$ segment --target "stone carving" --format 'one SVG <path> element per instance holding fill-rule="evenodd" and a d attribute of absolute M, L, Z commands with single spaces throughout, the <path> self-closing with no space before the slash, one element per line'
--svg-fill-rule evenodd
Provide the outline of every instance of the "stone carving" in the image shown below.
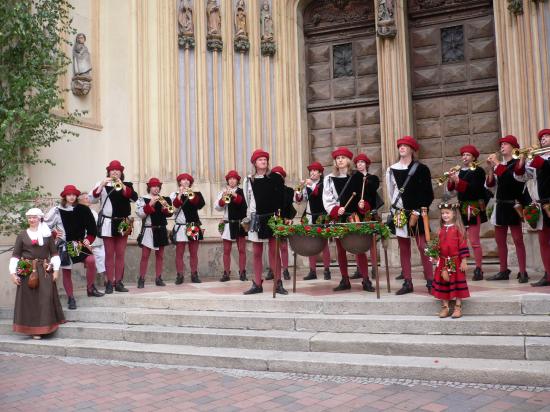
<path fill-rule="evenodd" d="M 75 42 L 72 53 L 73 71 L 73 75 L 71 85 L 72 94 L 79 96 L 83 96 L 88 94 L 91 88 L 92 77 L 91 74 L 92 69 L 91 58 L 89 51 L 85 44 L 86 40 L 86 37 L 84 33 L 78 33 L 76 36 Z"/>
<path fill-rule="evenodd" d="M 523 0 L 508 0 L 508 10 L 515 15 L 519 15 L 523 14 Z"/>
<path fill-rule="evenodd" d="M 306 31 L 331 26 L 335 24 L 348 24 L 361 23 L 374 20 L 374 6 L 373 2 L 362 0 L 318 0 L 309 5 L 304 14 L 304 28 Z"/>
<path fill-rule="evenodd" d="M 274 32 L 272 16 L 269 0 L 264 0 L 261 10 L 260 14 L 261 30 L 261 51 L 262 55 L 267 56 L 273 56 L 276 51 L 276 46 L 274 38 Z"/>
<path fill-rule="evenodd" d="M 241 53 L 247 53 L 250 47 L 250 44 L 248 36 L 247 21 L 246 6 L 244 0 L 238 0 L 236 5 L 235 16 L 235 32 L 234 47 L 236 52 Z"/>
<path fill-rule="evenodd" d="M 188 48 L 194 48 L 195 44 L 194 31 L 193 10 L 191 5 L 190 0 L 180 0 L 178 12 L 178 42 L 181 47 Z"/>
<path fill-rule="evenodd" d="M 386 38 L 393 38 L 396 36 L 397 32 L 394 16 L 394 0 L 378 0 L 377 29 L 377 33 L 379 37 Z"/>
<path fill-rule="evenodd" d="M 219 6 L 216 0 L 208 0 L 206 7 L 207 27 L 207 49 L 210 51 L 217 51 L 221 52 L 223 49 L 223 43 L 221 35 L 221 11 Z"/>

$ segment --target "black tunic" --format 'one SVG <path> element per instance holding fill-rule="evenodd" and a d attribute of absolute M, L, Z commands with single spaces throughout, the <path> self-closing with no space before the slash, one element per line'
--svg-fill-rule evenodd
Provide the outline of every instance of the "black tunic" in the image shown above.
<path fill-rule="evenodd" d="M 358 171 L 353 177 L 355 190 L 357 194 L 357 201 L 361 200 L 365 200 L 369 205 L 371 210 L 376 208 L 376 197 L 380 182 L 379 178 L 375 175 L 368 174 L 364 175 Z M 367 177 L 364 183 L 363 185 L 363 177 Z M 361 199 L 361 193 L 363 190 L 363 199 Z M 362 189 L 364 184 L 364 190 Z"/>
<path fill-rule="evenodd" d="M 97 237 L 97 228 L 95 219 L 89 207 L 79 204 L 77 204 L 71 211 L 58 208 L 65 233 L 65 239 L 67 242 L 74 241 L 83 241 L 86 236 Z M 83 250 L 79 255 L 71 258 L 72 263 L 78 263 L 84 261 L 91 253 L 87 250 Z M 89 242 L 92 243 L 93 239 Z"/>
<path fill-rule="evenodd" d="M 467 182 L 467 189 L 463 192 L 457 192 L 457 198 L 460 203 L 476 201 L 479 202 L 481 199 L 486 206 L 490 198 L 484 185 L 486 177 L 485 171 L 478 166 L 475 170 L 461 169 L 458 175 L 459 179 Z M 471 216 L 469 220 L 467 215 L 462 214 L 462 219 L 465 226 L 477 224 L 477 216 Z M 479 214 L 481 223 L 487 222 L 487 216 L 485 208 Z"/>
<path fill-rule="evenodd" d="M 317 219 L 321 216 L 327 214 L 323 204 L 322 194 L 323 192 L 323 184 L 322 179 L 317 183 L 316 187 L 316 191 L 317 195 L 313 195 L 314 190 L 306 186 L 306 190 L 308 197 L 308 201 L 312 218 L 312 223 L 316 223 Z"/>
<path fill-rule="evenodd" d="M 296 216 L 297 212 L 293 205 L 294 193 L 294 189 L 284 185 L 284 192 L 283 209 L 281 214 L 283 218 L 292 219 Z"/>
<path fill-rule="evenodd" d="M 242 202 L 238 205 L 232 201 L 227 205 L 228 211 L 228 220 L 230 235 L 231 239 L 235 239 L 239 237 L 247 236 L 241 224 L 241 220 L 245 218 L 247 214 L 247 206 L 243 190 L 241 188 L 237 188 L 235 192 L 238 195 L 242 198 Z"/>
<path fill-rule="evenodd" d="M 262 178 L 258 178 L 251 180 L 252 189 L 256 206 L 256 217 L 258 220 L 257 230 L 259 239 L 267 239 L 273 237 L 273 233 L 268 224 L 270 217 L 280 212 L 282 215 L 284 204 L 284 182 L 282 177 L 276 173 L 272 173 Z"/>
<path fill-rule="evenodd" d="M 144 222 L 147 219 L 143 219 L 142 230 L 140 235 L 144 233 L 144 230 L 148 227 L 152 229 L 153 237 L 153 241 L 154 247 L 160 247 L 165 246 L 169 244 L 168 238 L 167 225 L 167 217 L 162 211 L 163 207 L 160 202 L 157 201 L 154 206 L 155 212 L 149 215 L 151 222 L 150 226 L 146 226 Z M 169 205 L 173 205 L 170 197 L 163 196 L 164 199 Z M 147 206 L 151 200 L 150 198 L 144 198 L 144 201 Z M 141 235 L 138 238 L 138 243 L 141 247 Z"/>
<path fill-rule="evenodd" d="M 525 183 L 517 181 L 514 177 L 514 170 L 517 160 L 511 159 L 506 165 L 503 173 L 497 177 L 496 204 L 494 212 L 496 215 L 496 225 L 502 226 L 507 225 L 518 225 L 522 222 L 514 207 L 515 202 L 519 202 L 524 206 L 530 202 L 529 197 L 525 190 Z"/>
<path fill-rule="evenodd" d="M 550 203 L 550 159 L 545 159 L 543 166 L 538 169 L 536 173 L 537 187 L 540 204 Z M 542 214 L 544 223 L 544 226 L 550 226 L 550 220 L 544 211 Z"/>
<path fill-rule="evenodd" d="M 112 212 L 112 216 L 106 216 L 112 218 L 111 227 L 111 236 L 122 236 L 118 229 L 118 227 L 122 221 L 130 216 L 131 212 L 131 201 L 137 202 L 138 195 L 135 191 L 131 182 L 123 182 L 125 186 L 129 187 L 132 192 L 130 198 L 126 198 L 123 194 L 124 189 L 117 192 L 112 186 L 106 186 L 105 189 L 109 199 L 111 202 Z M 98 232 L 101 237 L 101 229 L 103 222 L 103 208 L 102 206 L 98 218 Z"/>

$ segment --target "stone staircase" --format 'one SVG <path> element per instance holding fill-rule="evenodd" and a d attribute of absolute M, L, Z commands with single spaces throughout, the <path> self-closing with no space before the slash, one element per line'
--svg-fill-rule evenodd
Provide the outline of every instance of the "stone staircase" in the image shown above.
<path fill-rule="evenodd" d="M 317 297 L 299 294 L 272 299 L 269 293 L 253 296 L 186 293 L 168 291 L 109 295 L 99 299 L 77 298 L 79 309 L 65 312 L 69 322 L 61 327 L 54 337 L 37 341 L 12 333 L 9 311 L 0 312 L 0 351 L 166 364 L 350 376 L 406 378 L 538 386 L 550 386 L 550 296 L 546 294 L 517 295 L 506 297 L 473 297 L 465 305 L 465 317 L 458 320 L 437 318 L 438 302 L 426 296 L 410 295 L 399 297 L 387 295 L 377 302 L 372 295 L 356 294 Z"/>

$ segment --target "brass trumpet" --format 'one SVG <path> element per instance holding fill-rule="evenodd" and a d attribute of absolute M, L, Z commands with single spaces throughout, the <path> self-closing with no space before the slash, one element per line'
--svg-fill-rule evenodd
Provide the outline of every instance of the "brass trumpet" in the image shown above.
<path fill-rule="evenodd" d="M 550 152 L 550 146 L 548 147 L 542 147 L 535 146 L 524 149 L 514 149 L 512 153 L 512 157 L 515 159 L 519 159 L 520 157 L 525 156 L 528 160 L 532 160 L 535 156 L 544 154 Z"/>
<path fill-rule="evenodd" d="M 301 194 L 305 186 L 305 182 L 302 182 L 298 184 L 294 189 L 297 194 Z"/>
<path fill-rule="evenodd" d="M 460 165 L 456 165 L 450 169 L 441 176 L 436 178 L 437 182 L 438 182 L 438 186 L 442 186 L 451 176 L 451 175 L 460 171 L 461 167 Z"/>
<path fill-rule="evenodd" d="M 171 214 L 175 212 L 175 207 L 172 205 L 168 204 L 168 203 L 164 197 L 159 195 L 157 200 L 161 205 L 162 207 L 167 209 Z"/>
<path fill-rule="evenodd" d="M 469 170 L 474 171 L 480 164 L 480 162 L 476 161 L 471 162 L 468 166 Z"/>
<path fill-rule="evenodd" d="M 234 195 L 230 190 L 226 190 L 226 191 L 222 197 L 223 201 L 226 205 L 230 203 Z"/>
<path fill-rule="evenodd" d="M 183 195 L 185 195 L 190 200 L 191 200 L 196 196 L 191 188 L 186 188 L 185 190 L 184 188 Z"/>
<path fill-rule="evenodd" d="M 112 178 L 112 181 L 114 190 L 119 191 L 120 191 L 123 189 L 124 185 L 122 181 L 120 179 L 116 178 Z"/>

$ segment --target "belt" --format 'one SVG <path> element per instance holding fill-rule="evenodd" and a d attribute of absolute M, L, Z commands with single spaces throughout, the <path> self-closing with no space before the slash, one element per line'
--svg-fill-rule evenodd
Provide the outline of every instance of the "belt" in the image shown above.
<path fill-rule="evenodd" d="M 223 223 L 239 223 L 242 221 L 239 219 L 235 220 L 224 220 Z"/>
<path fill-rule="evenodd" d="M 165 225 L 157 226 L 144 225 L 143 228 L 150 228 L 154 229 L 165 228 L 167 227 Z"/>
<path fill-rule="evenodd" d="M 514 205 L 518 202 L 515 200 L 504 200 L 496 199 L 496 203 L 499 204 L 499 203 L 502 204 L 510 204 Z"/>

